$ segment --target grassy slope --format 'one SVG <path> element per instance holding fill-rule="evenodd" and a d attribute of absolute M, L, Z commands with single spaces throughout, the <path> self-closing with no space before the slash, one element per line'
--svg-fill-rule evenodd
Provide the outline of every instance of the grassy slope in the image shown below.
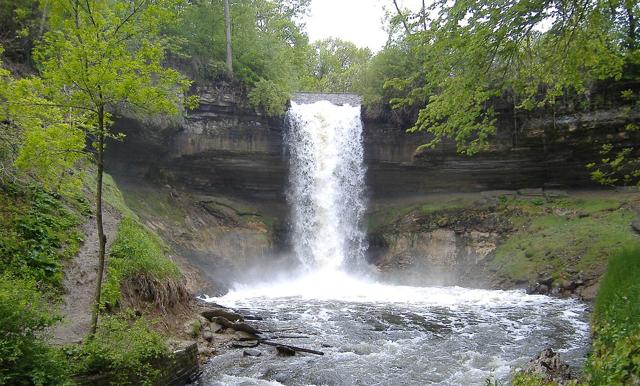
<path fill-rule="evenodd" d="M 498 247 L 489 265 L 499 275 L 513 281 L 535 280 L 540 271 L 564 280 L 568 272 L 580 272 L 589 277 L 598 277 L 604 272 L 608 258 L 622 247 L 638 239 L 629 226 L 635 215 L 633 207 L 640 207 L 640 198 L 638 194 L 626 194 L 611 192 L 575 193 L 565 198 L 546 199 L 542 197 L 528 198 L 518 197 L 499 197 L 487 200 L 476 194 L 429 197 L 400 205 L 386 205 L 372 212 L 367 218 L 369 232 L 383 231 L 390 224 L 410 224 L 412 219 L 439 213 L 450 217 L 455 216 L 463 217 L 466 209 L 477 209 L 498 214 L 507 218 L 512 225 L 512 230 Z M 403 232 L 403 225 L 399 225 L 391 231 Z"/>

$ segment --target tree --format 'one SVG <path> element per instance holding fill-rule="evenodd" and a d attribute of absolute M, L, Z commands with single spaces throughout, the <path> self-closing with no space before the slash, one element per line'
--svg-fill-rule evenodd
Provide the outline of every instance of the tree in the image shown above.
<path fill-rule="evenodd" d="M 92 319 L 92 336 L 96 330 L 100 305 L 101 289 L 105 265 L 105 250 L 106 240 L 103 227 L 103 200 L 102 193 L 106 139 L 119 137 L 113 131 L 113 114 L 124 109 L 137 113 L 158 113 L 177 114 L 189 81 L 176 71 L 162 66 L 165 51 L 163 38 L 159 33 L 160 27 L 171 21 L 173 15 L 182 4 L 180 0 L 63 0 L 50 2 L 50 29 L 34 54 L 42 69 L 42 76 L 50 91 L 51 104 L 74 110 L 79 114 L 85 114 L 92 124 L 87 130 L 88 137 L 93 146 L 92 152 L 97 168 L 95 200 L 99 250 L 98 257 L 98 275 Z"/>
<path fill-rule="evenodd" d="M 307 61 L 307 72 L 302 88 L 311 91 L 334 92 L 357 92 L 362 85 L 364 72 L 372 55 L 368 48 L 359 48 L 353 43 L 336 38 L 331 38 L 314 42 L 310 48 Z"/>
<path fill-rule="evenodd" d="M 226 54 L 226 63 L 227 69 L 230 75 L 233 76 L 232 54 L 231 41 L 231 20 L 230 13 L 229 0 L 224 0 L 224 16 L 225 20 Z"/>
<path fill-rule="evenodd" d="M 418 70 L 401 77 L 389 79 L 386 86 L 403 90 L 404 95 L 391 101 L 397 108 L 423 103 L 412 131 L 428 131 L 435 138 L 424 147 L 432 147 L 445 137 L 456 141 L 459 151 L 470 154 L 486 148 L 488 138 L 495 133 L 495 113 L 492 102 L 497 98 L 506 95 L 512 98 L 516 109 L 553 108 L 560 97 L 586 95 L 591 85 L 597 80 L 621 78 L 629 64 L 637 63 L 637 52 L 629 39 L 636 39 L 635 15 L 639 5 L 617 0 L 602 1 L 508 0 L 491 1 L 459 0 L 452 2 L 440 0 L 433 3 L 429 11 L 426 31 L 421 17 L 408 16 L 405 20 L 416 20 L 408 25 L 404 39 L 422 66 Z"/>

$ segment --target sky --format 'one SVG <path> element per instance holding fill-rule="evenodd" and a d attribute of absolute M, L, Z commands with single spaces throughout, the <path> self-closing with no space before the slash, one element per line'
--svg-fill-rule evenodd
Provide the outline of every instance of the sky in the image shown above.
<path fill-rule="evenodd" d="M 350 41 L 361 47 L 368 47 L 374 51 L 380 50 L 386 42 L 387 34 L 384 30 L 385 23 L 383 21 L 385 13 L 384 8 L 395 11 L 392 0 L 312 0 L 310 14 L 306 22 L 306 29 L 311 41 L 332 37 L 336 37 Z M 422 0 L 398 0 L 399 6 L 415 9 L 419 9 Z"/>

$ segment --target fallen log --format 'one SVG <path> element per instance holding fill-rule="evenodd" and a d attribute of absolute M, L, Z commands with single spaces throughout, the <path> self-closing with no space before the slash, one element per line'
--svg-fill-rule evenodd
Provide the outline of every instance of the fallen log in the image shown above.
<path fill-rule="evenodd" d="M 301 352 L 313 354 L 318 355 L 324 355 L 325 353 L 320 351 L 294 346 L 289 345 L 280 343 L 272 342 L 264 340 L 260 340 L 259 343 L 279 348 L 277 347 L 282 347 L 286 349 L 293 350 L 297 352 Z"/>
<path fill-rule="evenodd" d="M 230 329 L 237 331 L 242 331 L 251 334 L 256 335 L 260 334 L 260 331 L 249 325 L 245 323 L 240 322 L 234 323 L 223 317 L 219 316 L 211 318 L 211 321 Z"/>

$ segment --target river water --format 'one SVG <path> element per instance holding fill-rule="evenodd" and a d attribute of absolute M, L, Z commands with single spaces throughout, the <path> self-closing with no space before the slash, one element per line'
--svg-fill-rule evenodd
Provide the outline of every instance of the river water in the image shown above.
<path fill-rule="evenodd" d="M 377 281 L 374 274 L 363 275 L 367 270 L 364 260 L 367 245 L 362 222 L 366 207 L 364 158 L 360 106 L 321 100 L 316 102 L 292 103 L 288 116 L 288 128 L 285 138 L 290 156 L 290 182 L 288 198 L 292 211 L 292 247 L 303 273 L 289 274 L 283 280 L 248 285 L 237 284 L 226 296 L 211 301 L 263 318 L 253 323 L 268 337 L 289 336 L 276 341 L 300 347 L 323 351 L 326 355 L 298 354 L 292 357 L 278 356 L 274 347 L 261 345 L 257 348 L 263 354 L 258 357 L 243 356 L 243 349 L 225 349 L 207 364 L 199 385 L 482 385 L 490 377 L 507 383 L 512 372 L 544 348 L 553 347 L 575 368 L 580 367 L 586 352 L 589 334 L 585 306 L 579 302 L 525 294 L 521 291 L 498 291 L 445 287 L 424 287 L 392 286 Z"/>
<path fill-rule="evenodd" d="M 576 369 L 580 368 L 588 346 L 588 325 L 583 304 L 574 300 L 562 300 L 539 295 L 527 295 L 520 291 L 500 291 L 469 289 L 457 287 L 414 287 L 390 286 L 335 273 L 328 275 L 316 274 L 293 281 L 238 289 L 214 301 L 263 318 L 253 323 L 270 336 L 295 336 L 276 341 L 325 352 L 324 356 L 301 354 L 291 357 L 278 356 L 273 347 L 260 345 L 257 349 L 263 353 L 260 357 L 244 357 L 242 349 L 231 349 L 213 358 L 207 366 L 200 382 L 203 385 L 482 385 L 489 376 L 507 383 L 513 371 L 545 348 L 553 347 Z"/>

